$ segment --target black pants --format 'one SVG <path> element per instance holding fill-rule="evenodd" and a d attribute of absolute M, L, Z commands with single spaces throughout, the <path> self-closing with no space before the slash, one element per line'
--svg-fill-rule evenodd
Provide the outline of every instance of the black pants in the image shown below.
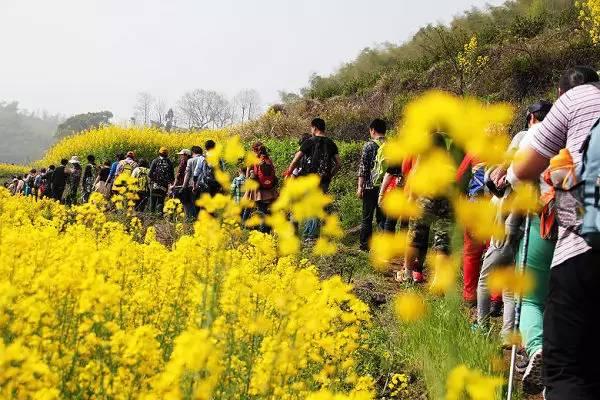
<path fill-rule="evenodd" d="M 373 218 L 374 214 L 378 226 L 383 229 L 384 217 L 378 204 L 379 187 L 371 189 L 364 189 L 362 201 L 363 202 L 362 209 L 362 219 L 360 237 L 360 243 L 361 247 L 366 248 L 372 235 L 373 227 Z"/>
<path fill-rule="evenodd" d="M 600 399 L 600 317 L 598 313 L 600 280 L 600 251 L 596 250 L 574 257 L 551 269 L 548 299 L 545 307 L 543 349 L 545 383 L 547 387 L 546 400 L 584 400 Z"/>
<path fill-rule="evenodd" d="M 142 192 L 138 192 L 138 199 L 135 206 L 135 211 L 139 212 L 143 212 L 146 210 L 148 202 L 149 193 L 146 191 L 140 191 Z"/>
<path fill-rule="evenodd" d="M 155 212 L 161 215 L 163 214 L 163 209 L 166 196 L 165 194 L 161 193 L 160 194 L 156 193 L 151 193 L 150 202 L 150 211 L 151 213 L 155 213 Z"/>
<path fill-rule="evenodd" d="M 53 189 L 52 197 L 60 202 L 62 199 L 63 194 L 65 189 L 65 186 L 55 186 Z"/>

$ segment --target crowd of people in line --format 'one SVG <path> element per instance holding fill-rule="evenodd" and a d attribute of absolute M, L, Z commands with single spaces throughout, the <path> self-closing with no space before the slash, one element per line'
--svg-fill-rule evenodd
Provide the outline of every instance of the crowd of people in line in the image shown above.
<path fill-rule="evenodd" d="M 558 85 L 558 100 L 553 104 L 542 99 L 528 107 L 524 130 L 515 134 L 507 152 L 518 152 L 511 165 L 484 165 L 469 154 L 465 155 L 457 171 L 456 182 L 466 182 L 465 195 L 473 199 L 487 197 L 501 209 L 501 204 L 520 181 L 539 182 L 540 200 L 545 208 L 538 214 L 530 216 L 497 213 L 507 232 L 503 237 L 480 242 L 468 231 L 463 234 L 463 297 L 466 304 L 477 310 L 473 330 L 488 332 L 491 316 L 503 316 L 502 337 L 506 345 L 510 344 L 515 324 L 515 300 L 512 293 L 489 293 L 488 278 L 493 271 L 517 264 L 527 243 L 526 269 L 535 279 L 535 289 L 523 297 L 518 323 L 523 340 L 525 355 L 518 366 L 523 374 L 523 386 L 526 393 L 535 394 L 544 391 L 547 399 L 600 399 L 600 345 L 596 339 L 600 322 L 595 313 L 597 303 L 594 291 L 600 284 L 600 263 L 598 241 L 599 224 L 596 217 L 596 230 L 580 233 L 581 219 L 564 217 L 574 208 L 572 192 L 576 168 L 582 164 L 582 144 L 590 142 L 591 133 L 600 121 L 600 86 L 597 72 L 587 67 L 574 67 L 564 73 Z M 198 145 L 178 152 L 177 166 L 171 161 L 166 148 L 161 148 L 153 161 L 138 159 L 132 151 L 116 155 L 116 160 L 97 165 L 94 156 L 90 155 L 84 168 L 77 156 L 61 160 L 60 165 L 31 171 L 28 175 L 15 177 L 7 185 L 13 194 L 52 198 L 67 204 L 86 202 L 94 190 L 110 198 L 118 177 L 126 173 L 138 179 L 139 195 L 135 210 L 161 213 L 166 197 L 170 195 L 181 200 L 187 219 L 196 219 L 199 210 L 195 203 L 202 193 L 214 195 L 224 190 L 216 178 L 214 168 L 207 160 L 217 144 L 209 139 L 202 148 Z M 453 220 L 451 204 L 447 198 L 416 198 L 423 211 L 421 217 L 406 221 L 391 218 L 382 212 L 381 204 L 387 193 L 395 189 L 404 189 L 407 177 L 420 159 L 405 159 L 401 166 L 388 164 L 385 156 L 386 122 L 376 118 L 369 126 L 369 139 L 363 147 L 357 175 L 357 196 L 362 200 L 361 250 L 369 251 L 374 219 L 379 229 L 390 232 L 408 228 L 411 240 L 402 268 L 395 272 L 395 280 L 422 284 L 426 279 L 424 264 L 428 249 L 449 255 Z M 311 134 L 300 138 L 299 149 L 283 174 L 284 179 L 310 174 L 319 175 L 321 189 L 327 194 L 332 180 L 341 167 L 338 147 L 326 134 L 325 121 L 316 117 L 311 123 Z M 278 177 L 266 146 L 257 141 L 252 147 L 258 161 L 251 167 L 240 167 L 231 183 L 230 192 L 237 202 L 247 199 L 254 201 L 257 213 L 268 214 L 270 206 L 277 198 Z M 314 241 L 319 235 L 319 219 L 312 219 L 305 224 L 303 236 L 306 241 Z M 452 141 L 442 133 L 434 133 L 434 143 L 441 149 L 452 153 Z M 592 191 L 597 208 L 600 189 L 600 175 Z M 246 180 L 256 180 L 256 189 L 244 190 Z M 600 159 L 599 148 L 585 159 Z M 248 218 L 253 210 L 245 210 L 242 218 Z"/>

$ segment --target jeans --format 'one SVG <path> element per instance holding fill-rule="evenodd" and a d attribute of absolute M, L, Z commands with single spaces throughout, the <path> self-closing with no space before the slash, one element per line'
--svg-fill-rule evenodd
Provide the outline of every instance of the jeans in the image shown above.
<path fill-rule="evenodd" d="M 369 241 L 372 235 L 373 227 L 373 216 L 375 216 L 377 225 L 382 229 L 384 229 L 384 224 L 385 220 L 382 212 L 378 204 L 379 187 L 371 189 L 365 189 L 363 193 L 362 204 L 362 219 L 360 237 L 360 243 L 361 247 L 365 248 L 369 245 Z"/>
<path fill-rule="evenodd" d="M 600 285 L 600 251 L 596 249 L 576 256 L 552 268 L 550 274 L 549 291 L 544 314 L 543 353 L 544 361 L 543 366 L 547 400 L 585 400 L 600 399 L 600 342 L 598 338 L 600 331 L 600 320 L 598 316 L 598 289 Z"/>
<path fill-rule="evenodd" d="M 536 217 L 531 220 L 529 240 L 528 256 L 526 267 L 526 273 L 534 279 L 534 287 L 532 291 L 523 296 L 520 323 L 520 329 L 526 349 L 528 355 L 530 356 L 538 350 L 542 349 L 543 335 L 543 317 L 544 307 L 548 294 L 548 287 L 550 276 L 550 268 L 553 256 L 555 245 L 554 241 L 542 239 L 540 235 L 540 219 Z M 516 260 L 521 260 L 522 246 L 520 245 Z"/>
<path fill-rule="evenodd" d="M 491 310 L 491 304 L 490 293 L 487 282 L 490 274 L 496 269 L 514 264 L 515 257 L 518 244 L 515 239 L 508 239 L 501 247 L 497 247 L 491 244 L 485 254 L 480 273 L 477 290 L 477 324 L 484 327 L 488 323 Z M 503 293 L 504 306 L 503 315 L 503 325 L 501 334 L 504 339 L 508 338 L 512 332 L 514 325 L 514 305 L 515 307 L 513 293 L 505 290 Z"/>
<path fill-rule="evenodd" d="M 317 218 L 311 218 L 306 221 L 304 226 L 303 239 L 313 240 L 318 238 L 320 234 L 320 223 L 321 221 Z M 320 183 L 320 187 L 325 195 L 328 191 L 330 183 L 330 180 L 322 179 Z"/>
<path fill-rule="evenodd" d="M 191 188 L 184 188 L 181 193 L 180 198 L 187 220 L 194 220 L 197 215 L 197 210 L 195 204 L 195 195 Z"/>

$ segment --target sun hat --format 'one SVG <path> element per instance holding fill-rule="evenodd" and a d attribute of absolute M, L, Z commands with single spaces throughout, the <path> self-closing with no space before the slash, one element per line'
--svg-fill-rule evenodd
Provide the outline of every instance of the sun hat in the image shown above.
<path fill-rule="evenodd" d="M 191 155 L 191 151 L 188 149 L 183 149 L 181 150 L 176 154 L 181 155 L 186 155 L 190 156 Z"/>
<path fill-rule="evenodd" d="M 79 157 L 77 156 L 72 156 L 70 160 L 69 159 L 69 163 L 74 164 L 79 164 L 80 162 Z"/>

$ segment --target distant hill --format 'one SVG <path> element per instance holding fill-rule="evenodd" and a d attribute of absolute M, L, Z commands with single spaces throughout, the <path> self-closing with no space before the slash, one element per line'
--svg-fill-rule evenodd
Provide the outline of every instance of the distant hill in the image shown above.
<path fill-rule="evenodd" d="M 339 139 L 364 138 L 370 119 L 381 116 L 393 125 L 401 120 L 403 107 L 414 97 L 428 89 L 437 88 L 463 95 L 475 96 L 485 100 L 512 102 L 521 112 L 530 103 L 541 98 L 554 99 L 559 76 L 568 67 L 580 64 L 600 67 L 600 46 L 594 46 L 588 32 L 581 29 L 578 10 L 573 0 L 512 0 L 503 5 L 470 10 L 454 18 L 449 25 L 430 25 L 423 27 L 408 41 L 402 44 L 387 43 L 374 48 L 364 48 L 355 59 L 343 65 L 334 73 L 328 76 L 312 75 L 307 87 L 299 94 L 282 93 L 282 102 L 254 123 L 248 124 L 241 132 L 248 136 L 258 133 L 270 133 L 274 136 L 298 135 L 304 132 L 310 118 L 319 115 L 327 121 L 330 132 Z M 517 120 L 514 128 L 520 127 L 523 121 Z"/>
<path fill-rule="evenodd" d="M 19 110 L 17 102 L 0 102 L 0 162 L 7 163 L 28 163 L 36 160 L 40 158 L 44 152 L 55 140 L 54 135 L 58 125 L 61 121 L 61 117 L 54 115 L 53 116 L 45 114 L 39 115 L 35 113 Z"/>

